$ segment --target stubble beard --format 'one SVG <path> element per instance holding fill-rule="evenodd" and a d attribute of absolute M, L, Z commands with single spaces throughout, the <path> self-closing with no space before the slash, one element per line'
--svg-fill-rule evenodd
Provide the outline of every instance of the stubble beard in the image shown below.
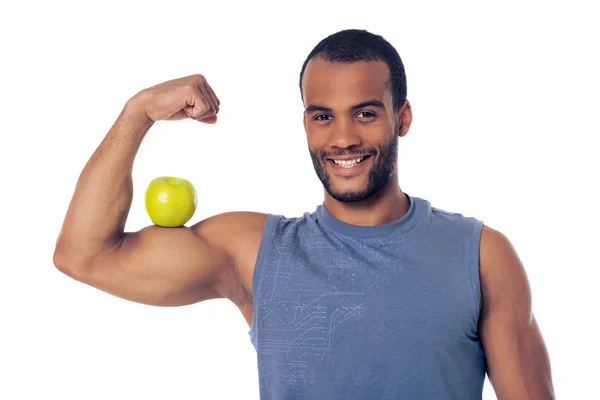
<path fill-rule="evenodd" d="M 362 201 L 372 196 L 380 191 L 389 181 L 395 170 L 397 162 L 398 136 L 393 134 L 389 140 L 381 149 L 378 160 L 373 159 L 373 164 L 368 173 L 367 183 L 363 190 L 347 190 L 342 192 L 333 190 L 331 183 L 331 178 L 325 167 L 321 161 L 330 162 L 323 157 L 318 157 L 309 147 L 309 151 L 315 171 L 325 189 L 331 197 L 341 202 L 349 203 Z M 333 179 L 346 179 L 339 176 Z M 357 179 L 356 177 L 351 177 L 346 180 Z M 373 153 L 369 152 L 372 158 L 375 157 Z"/>

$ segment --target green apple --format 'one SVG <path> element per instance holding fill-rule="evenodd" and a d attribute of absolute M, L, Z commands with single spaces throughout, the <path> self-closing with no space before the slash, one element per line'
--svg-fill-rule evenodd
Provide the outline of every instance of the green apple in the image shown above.
<path fill-rule="evenodd" d="M 149 184 L 145 194 L 145 207 L 150 218 L 155 225 L 163 227 L 177 227 L 182 226 L 192 218 L 197 206 L 197 195 L 194 186 L 186 179 L 168 176 L 154 178 Z"/>

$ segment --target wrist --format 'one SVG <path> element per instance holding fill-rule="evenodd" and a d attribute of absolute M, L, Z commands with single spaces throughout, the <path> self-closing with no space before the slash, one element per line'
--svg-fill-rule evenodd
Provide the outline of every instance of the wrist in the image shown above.
<path fill-rule="evenodd" d="M 138 93 L 128 100 L 123 109 L 123 114 L 128 117 L 128 119 L 134 120 L 137 124 L 141 124 L 145 127 L 149 128 L 153 125 L 155 121 L 151 120 L 148 116 L 145 110 L 144 101 L 145 96 L 144 91 Z"/>

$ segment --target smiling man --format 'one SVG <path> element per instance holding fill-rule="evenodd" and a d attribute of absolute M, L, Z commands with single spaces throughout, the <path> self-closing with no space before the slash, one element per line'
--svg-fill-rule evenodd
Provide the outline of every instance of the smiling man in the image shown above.
<path fill-rule="evenodd" d="M 325 189 L 325 206 L 332 214 L 343 213 L 348 215 L 336 215 L 340 220 L 361 225 L 375 225 L 395 220 L 408 211 L 408 202 L 397 183 L 397 159 L 398 137 L 407 134 L 412 118 L 410 105 L 407 100 L 399 107 L 394 102 L 389 68 L 384 61 L 369 60 L 350 63 L 339 60 L 330 61 L 318 55 L 318 48 L 303 68 L 301 76 L 301 91 L 306 105 L 304 122 L 310 154 L 317 174 Z M 395 64 L 399 70 L 396 79 L 397 95 L 404 99 L 406 95 L 406 88 L 403 68 L 398 58 Z M 388 200 L 387 207 L 392 209 L 391 213 L 383 207 L 373 207 L 374 203 Z"/>
<path fill-rule="evenodd" d="M 57 243 L 54 259 L 56 267 L 70 276 L 119 297 L 146 304 L 165 306 L 185 305 L 215 298 L 227 298 L 237 305 L 250 327 L 250 338 L 257 352 L 261 399 L 481 399 L 486 372 L 499 399 L 554 399 L 549 357 L 531 308 L 531 293 L 525 269 L 507 237 L 475 218 L 438 209 L 422 198 L 403 192 L 398 181 L 398 141 L 408 133 L 412 119 L 403 64 L 396 50 L 380 36 L 361 30 L 344 30 L 322 40 L 308 56 L 299 76 L 304 109 L 304 124 L 309 152 L 316 172 L 324 187 L 324 202 L 300 217 L 248 212 L 225 212 L 188 227 L 168 228 L 149 226 L 136 233 L 123 231 L 132 196 L 131 171 L 135 155 L 146 133 L 156 121 L 188 118 L 215 124 L 221 103 L 202 74 L 161 83 L 133 96 L 82 172 Z"/>

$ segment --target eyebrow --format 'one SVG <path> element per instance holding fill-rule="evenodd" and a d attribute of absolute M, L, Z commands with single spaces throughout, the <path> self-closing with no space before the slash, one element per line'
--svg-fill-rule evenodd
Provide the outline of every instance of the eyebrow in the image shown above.
<path fill-rule="evenodd" d="M 370 107 L 375 107 L 383 109 L 385 108 L 384 104 L 377 100 L 373 99 L 351 106 L 348 111 L 355 111 L 362 108 L 372 106 Z M 324 112 L 330 112 L 334 111 L 331 108 L 320 105 L 312 105 L 312 104 L 305 108 L 305 112 L 309 113 L 317 111 Z"/>

